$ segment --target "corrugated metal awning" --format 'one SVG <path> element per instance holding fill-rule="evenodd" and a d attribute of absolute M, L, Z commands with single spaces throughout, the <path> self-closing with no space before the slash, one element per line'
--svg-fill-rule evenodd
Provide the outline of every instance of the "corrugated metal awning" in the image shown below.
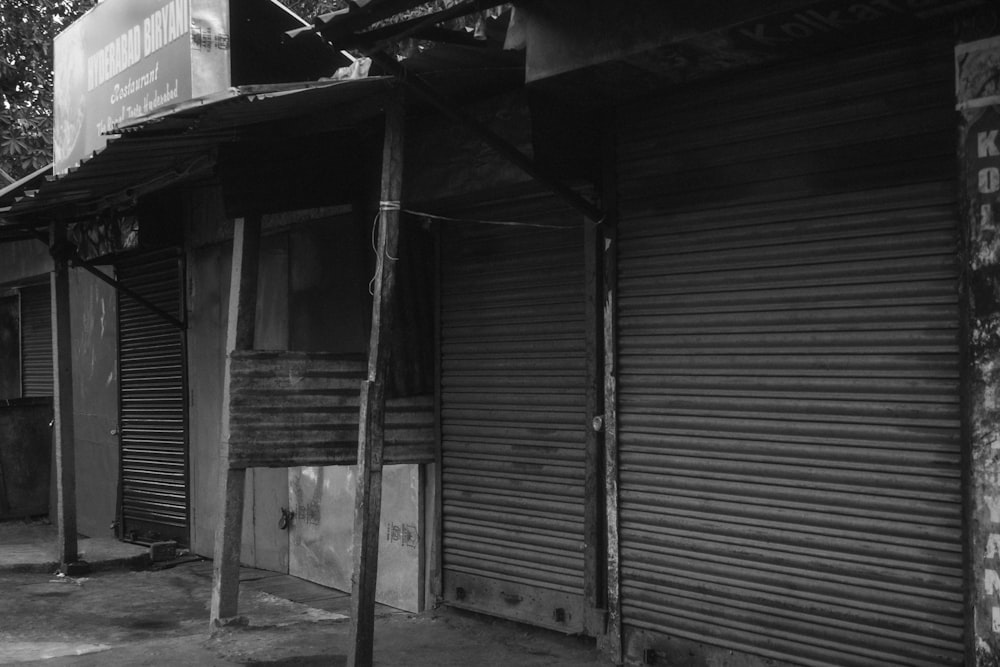
<path fill-rule="evenodd" d="M 384 99 L 394 84 L 392 77 L 371 77 L 365 79 L 243 86 L 185 103 L 119 127 L 119 134 L 111 136 L 106 147 L 59 177 L 49 177 L 36 191 L 26 191 L 3 211 L 0 231 L 33 223 L 41 225 L 54 218 L 69 221 L 93 215 L 101 209 L 126 205 L 139 196 L 208 170 L 213 166 L 219 145 L 272 133 L 279 126 L 286 135 L 293 136 L 299 128 L 313 133 L 319 125 L 326 130 L 348 129 L 360 121 L 380 113 Z"/>

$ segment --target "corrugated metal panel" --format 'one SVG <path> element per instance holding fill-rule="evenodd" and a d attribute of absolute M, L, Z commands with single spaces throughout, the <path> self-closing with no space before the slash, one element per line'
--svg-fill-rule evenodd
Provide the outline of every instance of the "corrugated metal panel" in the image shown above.
<path fill-rule="evenodd" d="M 810 665 L 955 665 L 963 663 L 963 550 L 955 188 L 950 53 L 903 45 L 877 54 L 860 54 L 817 65 L 778 69 L 727 87 L 701 88 L 662 104 L 632 110 L 623 117 L 622 174 L 623 213 L 620 231 L 620 492 L 623 619 L 630 651 L 664 647 L 667 636 Z"/>
<path fill-rule="evenodd" d="M 443 465 L 443 558 L 445 598 L 453 604 L 575 633 L 582 630 L 584 430 L 585 425 L 583 233 L 580 229 L 550 230 L 459 224 L 445 226 L 441 265 L 441 406 Z M 473 213 L 471 217 L 544 223 L 556 217 L 535 202 L 527 206 L 507 205 Z"/>
<path fill-rule="evenodd" d="M 280 467 L 325 465 L 355 463 L 357 458 L 361 382 L 367 375 L 367 361 L 362 357 L 326 353 L 242 351 L 232 353 L 230 464 L 235 467 L 263 466 Z M 386 399 L 384 463 L 431 462 L 435 460 L 433 395 Z"/>
<path fill-rule="evenodd" d="M 28 397 L 53 396 L 53 362 L 50 293 L 48 284 L 37 286 L 25 287 L 20 290 L 21 311 L 22 395 Z"/>
<path fill-rule="evenodd" d="M 186 545 L 188 536 L 188 453 L 187 449 L 184 333 L 138 302 L 118 292 L 122 532 L 126 538 L 147 541 L 170 538 Z M 118 279 L 163 310 L 183 320 L 184 314 L 182 260 L 175 248 L 133 255 L 116 263 Z"/>

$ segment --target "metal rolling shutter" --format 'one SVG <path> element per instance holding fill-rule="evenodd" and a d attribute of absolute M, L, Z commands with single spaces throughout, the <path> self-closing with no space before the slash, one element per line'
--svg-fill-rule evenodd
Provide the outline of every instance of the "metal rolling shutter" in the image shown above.
<path fill-rule="evenodd" d="M 452 604 L 569 632 L 582 631 L 583 584 L 584 374 L 584 299 L 582 231 L 577 226 L 567 230 L 500 227 L 460 223 L 444 227 L 441 266 L 441 408 L 443 455 L 443 561 L 445 598 Z M 536 204 L 482 209 L 469 217 L 549 223 L 556 218 Z"/>
<path fill-rule="evenodd" d="M 127 539 L 143 542 L 172 539 L 186 545 L 188 541 L 188 460 L 186 429 L 184 333 L 129 296 L 118 292 L 119 327 L 121 479 L 121 511 L 122 535 Z M 138 254 L 121 260 L 116 264 L 118 280 L 164 310 L 182 320 L 184 315 L 182 260 L 175 248 Z"/>
<path fill-rule="evenodd" d="M 630 110 L 623 118 L 620 250 L 620 479 L 622 614 L 631 653 L 687 640 L 807 665 L 958 665 L 963 661 L 963 538 L 959 387 L 960 383 L 951 53 L 899 44 L 880 53 L 857 53 L 828 63 L 767 71 L 733 85 L 695 88 L 660 104 Z"/>
<path fill-rule="evenodd" d="M 50 294 L 49 285 L 39 285 L 20 289 L 21 312 L 22 395 L 26 397 L 53 396 L 53 363 Z"/>

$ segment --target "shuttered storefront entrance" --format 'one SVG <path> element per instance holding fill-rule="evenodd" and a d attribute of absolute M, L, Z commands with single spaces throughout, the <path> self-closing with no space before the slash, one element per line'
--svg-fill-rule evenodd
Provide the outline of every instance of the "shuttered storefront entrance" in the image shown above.
<path fill-rule="evenodd" d="M 442 231 L 441 272 L 441 410 L 443 453 L 443 596 L 451 604 L 570 632 L 583 631 L 583 503 L 585 402 L 583 239 L 577 215 L 566 220 L 544 209 L 548 201 L 503 205 L 468 213 L 469 218 L 574 224 L 573 229 L 557 230 L 462 223 L 446 224 Z"/>
<path fill-rule="evenodd" d="M 49 397 L 53 395 L 53 363 L 50 289 L 48 284 L 26 287 L 20 289 L 22 376 L 22 397 Z"/>
<path fill-rule="evenodd" d="M 121 534 L 126 539 L 143 542 L 172 539 L 184 545 L 188 544 L 188 454 L 186 430 L 184 333 L 126 294 L 118 292 L 121 473 Z M 184 318 L 182 258 L 176 248 L 133 255 L 116 263 L 118 280 L 179 320 Z"/>
<path fill-rule="evenodd" d="M 953 88 L 950 49 L 904 44 L 814 64 L 768 70 L 729 84 L 699 87 L 626 111 L 621 119 L 620 332 L 620 493 L 622 614 L 629 654 L 704 644 L 807 665 L 958 665 L 963 657 L 963 554 Z"/>

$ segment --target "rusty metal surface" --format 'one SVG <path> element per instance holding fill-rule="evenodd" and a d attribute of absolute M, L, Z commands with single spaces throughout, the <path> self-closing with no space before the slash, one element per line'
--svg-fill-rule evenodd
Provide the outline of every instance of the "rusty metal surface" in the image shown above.
<path fill-rule="evenodd" d="M 289 503 L 294 515 L 289 533 L 289 574 L 345 591 L 350 591 L 353 571 L 353 539 L 356 480 L 356 466 L 293 467 L 289 471 Z M 419 612 L 422 598 L 421 557 L 423 540 L 419 530 L 421 505 L 420 467 L 414 464 L 386 466 L 383 470 L 381 519 L 376 594 L 377 602 L 408 611 Z"/>
<path fill-rule="evenodd" d="M 748 77 L 732 85 L 700 88 L 665 105 L 644 105 L 623 115 L 619 293 L 620 355 L 619 412 L 622 605 L 629 654 L 666 647 L 670 637 L 808 665 L 961 665 L 964 627 L 958 282 L 952 106 L 948 52 L 909 46 Z"/>
<path fill-rule="evenodd" d="M 583 236 L 579 229 L 554 230 L 455 223 L 443 229 L 442 270 L 441 359 L 443 458 L 443 541 L 444 597 L 449 603 L 569 632 L 582 632 L 585 411 Z M 465 213 L 466 217 L 557 224 L 559 205 L 552 197 L 545 202 L 513 203 Z"/>
<path fill-rule="evenodd" d="M 230 463 L 232 467 L 278 467 L 312 465 L 348 464 L 356 461 L 357 452 L 360 381 L 365 377 L 366 363 L 360 356 L 322 353 L 249 351 L 232 354 L 232 406 Z M 386 400 L 385 459 L 386 463 L 429 462 L 434 461 L 433 396 L 418 396 Z"/>

